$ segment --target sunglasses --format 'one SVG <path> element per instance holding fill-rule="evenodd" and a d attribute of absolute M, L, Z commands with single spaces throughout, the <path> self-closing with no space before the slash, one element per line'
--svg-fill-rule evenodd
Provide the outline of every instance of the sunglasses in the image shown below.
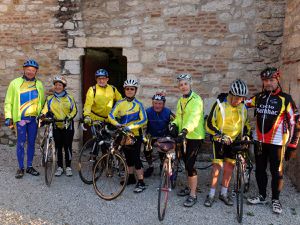
<path fill-rule="evenodd" d="M 126 91 L 130 91 L 128 90 L 133 91 L 136 89 L 133 87 L 129 87 L 125 88 Z"/>

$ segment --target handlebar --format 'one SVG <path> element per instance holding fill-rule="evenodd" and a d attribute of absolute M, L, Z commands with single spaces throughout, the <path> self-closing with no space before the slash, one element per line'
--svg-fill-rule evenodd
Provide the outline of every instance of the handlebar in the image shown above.
<path fill-rule="evenodd" d="M 91 126 L 104 126 L 105 122 L 97 120 L 93 120 L 90 125 L 89 123 L 88 125 Z M 85 125 L 83 118 L 82 120 L 82 117 L 79 121 L 79 123 L 81 127 L 81 128 L 83 131 L 87 131 L 87 127 L 86 129 L 84 125 Z"/>

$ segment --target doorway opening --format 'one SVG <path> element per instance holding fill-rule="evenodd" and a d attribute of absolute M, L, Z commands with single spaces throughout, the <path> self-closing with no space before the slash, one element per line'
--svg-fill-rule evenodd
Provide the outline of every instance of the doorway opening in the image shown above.
<path fill-rule="evenodd" d="M 86 94 L 89 88 L 90 87 L 96 84 L 95 76 L 95 72 L 99 69 L 104 69 L 108 71 L 109 77 L 109 81 L 108 83 L 116 87 L 119 92 L 124 96 L 123 84 L 127 77 L 127 58 L 122 55 L 122 48 L 85 48 L 85 54 L 82 58 L 82 63 L 81 61 L 82 69 L 82 105 L 84 105 Z M 83 137 L 83 144 L 92 136 L 89 132 L 84 132 Z"/>

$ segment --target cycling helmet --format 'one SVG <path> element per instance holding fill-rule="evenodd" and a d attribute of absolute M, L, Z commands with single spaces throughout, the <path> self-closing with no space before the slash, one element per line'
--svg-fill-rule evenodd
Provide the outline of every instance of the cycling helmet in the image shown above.
<path fill-rule="evenodd" d="M 95 76 L 98 77 L 108 77 L 108 73 L 107 70 L 103 69 L 100 69 L 96 71 Z"/>
<path fill-rule="evenodd" d="M 280 76 L 280 72 L 277 68 L 273 67 L 268 67 L 265 69 L 260 73 L 261 79 L 279 78 Z"/>
<path fill-rule="evenodd" d="M 137 80 L 133 79 L 127 79 L 124 83 L 123 87 L 125 88 L 126 87 L 134 87 L 138 88 L 138 84 Z"/>
<path fill-rule="evenodd" d="M 152 98 L 152 100 L 162 101 L 165 102 L 166 100 L 165 96 L 164 96 L 160 94 L 155 94 Z"/>
<path fill-rule="evenodd" d="M 28 59 L 25 63 L 24 61 L 23 67 L 33 67 L 37 69 L 39 69 L 39 65 L 38 64 L 35 60 L 31 59 L 29 61 Z"/>
<path fill-rule="evenodd" d="M 67 82 L 65 78 L 62 76 L 58 75 L 56 76 L 55 76 L 53 80 L 53 84 L 57 83 L 55 82 L 60 82 L 61 83 L 65 86 L 67 86 Z"/>
<path fill-rule="evenodd" d="M 231 85 L 230 86 L 230 92 L 229 90 L 230 94 L 231 94 L 235 96 L 243 97 L 247 96 L 248 92 L 248 88 L 246 84 L 246 83 L 239 79 L 238 79 L 234 81 L 233 81 Z"/>
<path fill-rule="evenodd" d="M 177 79 L 178 81 L 185 80 L 191 81 L 191 75 L 189 74 L 179 74 L 177 77 Z"/>

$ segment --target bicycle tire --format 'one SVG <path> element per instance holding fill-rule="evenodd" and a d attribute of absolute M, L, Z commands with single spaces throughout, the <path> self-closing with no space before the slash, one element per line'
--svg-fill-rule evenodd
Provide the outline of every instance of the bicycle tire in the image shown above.
<path fill-rule="evenodd" d="M 157 208 L 158 212 L 158 217 L 159 221 L 162 221 L 164 219 L 166 211 L 168 199 L 168 197 L 170 189 L 170 177 L 169 177 L 167 169 L 168 167 L 166 162 L 165 161 L 162 169 L 162 173 L 161 176 L 160 183 L 158 191 L 159 191 L 158 196 L 158 204 Z"/>
<path fill-rule="evenodd" d="M 92 138 L 88 140 L 81 149 L 78 161 L 78 168 L 80 179 L 86 184 L 92 184 L 93 182 L 93 169 L 96 163 L 96 162 L 99 158 L 99 156 L 95 157 L 97 158 L 93 160 L 91 160 L 91 154 L 94 150 L 94 148 L 98 148 L 96 138 Z"/>
<path fill-rule="evenodd" d="M 180 163 L 178 159 L 175 159 L 172 164 L 172 175 L 170 181 L 171 181 L 171 185 L 172 189 L 175 189 L 177 181 L 179 167 L 179 163 Z"/>
<path fill-rule="evenodd" d="M 244 190 L 244 171 L 242 163 L 238 163 L 237 167 L 236 180 L 236 199 L 237 207 L 236 205 L 237 213 L 237 219 L 240 224 L 242 222 L 243 214 L 243 208 Z"/>
<path fill-rule="evenodd" d="M 110 201 L 118 197 L 124 190 L 127 184 L 128 176 L 128 168 L 125 160 L 122 155 L 118 153 L 110 154 L 111 153 L 106 153 L 98 160 L 94 168 L 93 173 L 93 186 L 96 193 L 102 199 Z"/>
<path fill-rule="evenodd" d="M 56 161 L 56 155 L 54 141 L 53 139 L 50 139 L 49 142 L 46 147 L 45 152 L 45 182 L 47 186 L 50 186 L 53 179 L 54 171 L 55 173 Z"/>

